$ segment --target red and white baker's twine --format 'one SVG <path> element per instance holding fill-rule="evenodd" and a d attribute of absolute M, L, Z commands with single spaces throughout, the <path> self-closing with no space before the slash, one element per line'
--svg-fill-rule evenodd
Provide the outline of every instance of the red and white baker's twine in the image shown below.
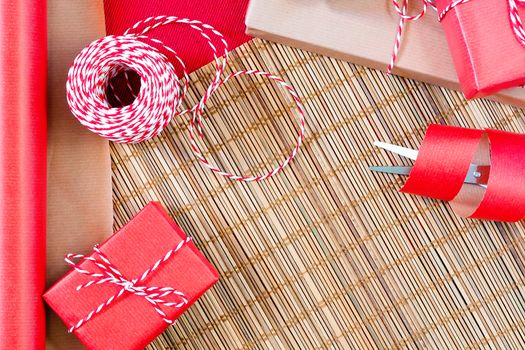
<path fill-rule="evenodd" d="M 198 21 L 170 16 L 158 16 L 139 21 L 121 36 L 110 35 L 95 41 L 81 51 L 69 71 L 66 87 L 68 103 L 71 110 L 78 120 L 90 130 L 114 142 L 128 143 L 139 142 L 155 137 L 177 116 L 187 113 L 193 113 L 188 128 L 192 149 L 199 161 L 214 172 L 233 180 L 246 181 L 258 181 L 271 177 L 283 169 L 296 155 L 304 137 L 305 121 L 305 110 L 295 90 L 281 78 L 270 73 L 258 70 L 244 70 L 221 77 L 228 62 L 228 46 L 222 34 L 211 26 Z M 284 88 L 291 96 L 299 112 L 299 133 L 296 144 L 287 159 L 274 169 L 265 174 L 257 176 L 236 175 L 223 171 L 210 163 L 203 155 L 196 141 L 196 136 L 203 139 L 201 118 L 204 112 L 206 102 L 218 88 L 230 79 L 242 75 L 251 75 L 260 76 L 272 80 Z M 145 35 L 150 31 L 160 26 L 171 24 L 186 25 L 198 32 L 201 38 L 207 42 L 213 53 L 216 71 L 213 79 L 200 100 L 195 106 L 185 110 L 179 110 L 187 92 L 189 79 L 183 62 L 174 50 L 166 46 L 159 40 Z M 118 108 L 112 107 L 107 100 L 106 89 L 111 79 L 121 71 L 135 71 L 141 78 L 140 90 L 132 104 Z M 181 78 L 178 77 L 174 67 L 166 55 L 171 56 L 183 73 Z M 217 49 L 212 38 L 222 46 L 221 50 Z M 118 102 L 120 97 L 115 96 Z"/>
<path fill-rule="evenodd" d="M 68 332 L 73 332 L 104 310 L 126 293 L 130 293 L 143 298 L 153 306 L 155 310 L 167 324 L 173 324 L 176 320 L 169 319 L 167 315 L 160 307 L 168 307 L 181 308 L 189 303 L 184 293 L 171 287 L 146 286 L 141 284 L 155 271 L 178 252 L 182 248 L 192 240 L 188 237 L 181 241 L 177 246 L 169 251 L 160 259 L 155 262 L 152 266 L 142 273 L 140 277 L 132 279 L 125 277 L 111 262 L 105 254 L 101 252 L 97 245 L 93 248 L 96 255 L 88 256 L 77 254 L 68 254 L 64 260 L 78 272 L 93 278 L 90 281 L 77 287 L 77 291 L 95 285 L 106 284 L 112 284 L 121 287 L 119 291 L 97 307 L 91 311 L 74 325 L 69 328 Z M 73 261 L 79 259 L 92 262 L 99 270 L 95 272 L 84 269 Z M 169 296 L 176 301 L 171 301 L 167 300 Z"/>
<path fill-rule="evenodd" d="M 404 27 L 407 21 L 415 21 L 424 16 L 429 8 L 436 10 L 435 0 L 421 0 L 423 6 L 421 12 L 412 16 L 408 15 L 408 8 L 409 0 L 392 0 L 394 7 L 400 18 L 390 62 L 387 68 L 387 73 L 391 74 L 398 56 L 401 44 L 402 36 Z M 521 44 L 525 46 L 525 30 L 517 6 L 525 4 L 525 0 L 508 0 L 508 6 L 510 21 L 514 34 Z M 473 0 L 455 0 L 445 7 L 438 16 L 439 21 L 443 20 L 447 14 L 457 6 L 464 4 Z M 400 5 L 399 1 L 403 1 Z"/>

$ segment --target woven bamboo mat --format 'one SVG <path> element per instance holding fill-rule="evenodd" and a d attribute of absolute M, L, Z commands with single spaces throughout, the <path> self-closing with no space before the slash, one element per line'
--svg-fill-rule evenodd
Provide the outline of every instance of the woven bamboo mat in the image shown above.
<path fill-rule="evenodd" d="M 423 348 L 449 349 L 484 348 L 525 348 L 525 224 L 506 224 L 459 219 L 446 203 L 397 193 L 404 179 L 369 172 L 367 166 L 403 162 L 398 158 L 372 148 L 372 142 L 377 139 L 418 148 L 428 122 L 474 127 L 491 127 L 525 133 L 525 122 L 522 110 L 488 101 L 465 101 L 459 93 L 409 80 L 386 76 L 380 72 L 257 39 L 235 51 L 231 65 L 234 70 L 258 67 L 281 74 L 296 87 L 308 111 L 307 137 L 298 157 L 281 174 L 261 183 L 246 184 L 229 181 L 202 168 L 191 152 L 186 131 L 187 117 L 152 141 L 135 145 L 112 145 L 115 227 L 122 226 L 150 200 L 160 200 L 220 273 L 222 279 L 148 349 L 308 349 Z M 207 154 L 224 169 L 243 173 L 260 172 L 287 155 L 297 132 L 290 101 L 268 82 L 251 78 L 230 81 L 210 102 L 205 126 Z M 194 74 L 189 101 L 195 103 L 212 75 L 212 68 L 207 66 Z"/>

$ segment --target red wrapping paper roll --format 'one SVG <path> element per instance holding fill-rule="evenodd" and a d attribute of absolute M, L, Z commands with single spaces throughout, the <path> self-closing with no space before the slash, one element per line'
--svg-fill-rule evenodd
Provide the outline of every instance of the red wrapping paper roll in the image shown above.
<path fill-rule="evenodd" d="M 0 247 L 0 274 L 2 281 L 0 292 L 0 349 L 45 349 L 45 318 L 41 295 L 45 287 L 45 242 L 46 192 L 46 84 L 47 53 L 46 0 L 14 0 L 0 2 L 0 50 Z"/>

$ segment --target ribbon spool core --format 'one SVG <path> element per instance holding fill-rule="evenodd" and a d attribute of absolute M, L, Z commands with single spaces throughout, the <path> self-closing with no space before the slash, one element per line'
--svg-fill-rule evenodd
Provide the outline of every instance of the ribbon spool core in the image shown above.
<path fill-rule="evenodd" d="M 114 75 L 109 77 L 106 88 L 106 98 L 109 104 L 114 108 L 120 108 L 133 103 L 140 91 L 142 80 L 138 73 L 126 66 L 121 66 L 119 70 Z"/>

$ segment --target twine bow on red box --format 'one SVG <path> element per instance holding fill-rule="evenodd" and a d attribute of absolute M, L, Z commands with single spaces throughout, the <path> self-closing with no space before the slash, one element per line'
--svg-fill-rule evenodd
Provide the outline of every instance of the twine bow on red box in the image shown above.
<path fill-rule="evenodd" d="M 188 302 L 187 298 L 183 292 L 171 287 L 146 286 L 141 284 L 155 271 L 159 268 L 177 253 L 182 248 L 192 240 L 188 237 L 181 241 L 176 247 L 170 250 L 137 278 L 130 279 L 123 275 L 116 266 L 112 264 L 108 257 L 100 250 L 98 246 L 93 247 L 96 254 L 88 256 L 80 254 L 68 254 L 64 260 L 81 274 L 88 276 L 93 279 L 76 287 L 77 291 L 94 285 L 109 284 L 115 285 L 120 287 L 119 291 L 97 307 L 91 311 L 74 325 L 69 328 L 68 332 L 72 333 L 127 293 L 140 297 L 149 302 L 166 323 L 173 324 L 175 320 L 168 318 L 167 314 L 163 311 L 161 307 L 169 307 L 180 308 L 186 306 Z M 98 272 L 93 272 L 81 267 L 72 260 L 80 259 L 91 262 L 98 268 Z M 177 301 L 170 301 L 169 296 Z"/>
<path fill-rule="evenodd" d="M 69 71 L 66 87 L 68 103 L 72 112 L 80 122 L 90 130 L 112 141 L 126 143 L 140 142 L 155 137 L 176 117 L 186 113 L 192 114 L 188 129 L 192 150 L 200 162 L 214 172 L 233 180 L 246 181 L 257 181 L 269 178 L 279 172 L 295 157 L 302 142 L 305 127 L 304 108 L 294 89 L 280 77 L 267 72 L 254 69 L 238 71 L 222 77 L 228 62 L 228 45 L 222 34 L 211 26 L 199 21 L 171 16 L 159 16 L 148 18 L 135 24 L 120 36 L 110 35 L 95 41 L 82 50 L 75 60 Z M 274 169 L 262 175 L 255 176 L 230 174 L 214 166 L 204 157 L 196 141 L 197 137 L 203 139 L 202 116 L 207 102 L 216 90 L 231 79 L 242 75 L 254 75 L 272 80 L 289 93 L 298 111 L 299 125 L 299 134 L 295 145 L 289 156 Z M 213 79 L 198 103 L 187 110 L 179 110 L 186 96 L 189 80 L 184 63 L 173 49 L 165 45 L 159 40 L 145 35 L 150 31 L 163 25 L 185 25 L 197 32 L 199 37 L 206 41 L 213 53 L 216 71 Z M 140 90 L 131 104 L 115 108 L 107 100 L 106 87 L 119 72 L 135 71 L 141 78 Z M 176 71 L 182 72 L 182 77 L 178 77 Z M 217 43 L 223 48 L 218 50 Z M 172 62 L 178 66 L 176 70 Z"/>
<path fill-rule="evenodd" d="M 408 12 L 409 0 L 392 0 L 392 3 L 396 11 L 400 18 L 393 48 L 390 62 L 387 68 L 387 73 L 391 74 L 398 56 L 401 44 L 404 27 L 407 21 L 417 21 L 425 15 L 429 8 L 431 8 L 437 11 L 435 0 L 421 0 L 422 4 L 422 8 L 421 12 L 415 15 L 409 15 Z M 517 39 L 521 44 L 525 46 L 525 30 L 517 6 L 525 4 L 525 0 L 507 0 L 510 23 L 513 31 Z M 446 6 L 438 15 L 438 19 L 440 22 L 444 19 L 446 15 L 456 7 L 475 0 L 455 0 Z"/>

